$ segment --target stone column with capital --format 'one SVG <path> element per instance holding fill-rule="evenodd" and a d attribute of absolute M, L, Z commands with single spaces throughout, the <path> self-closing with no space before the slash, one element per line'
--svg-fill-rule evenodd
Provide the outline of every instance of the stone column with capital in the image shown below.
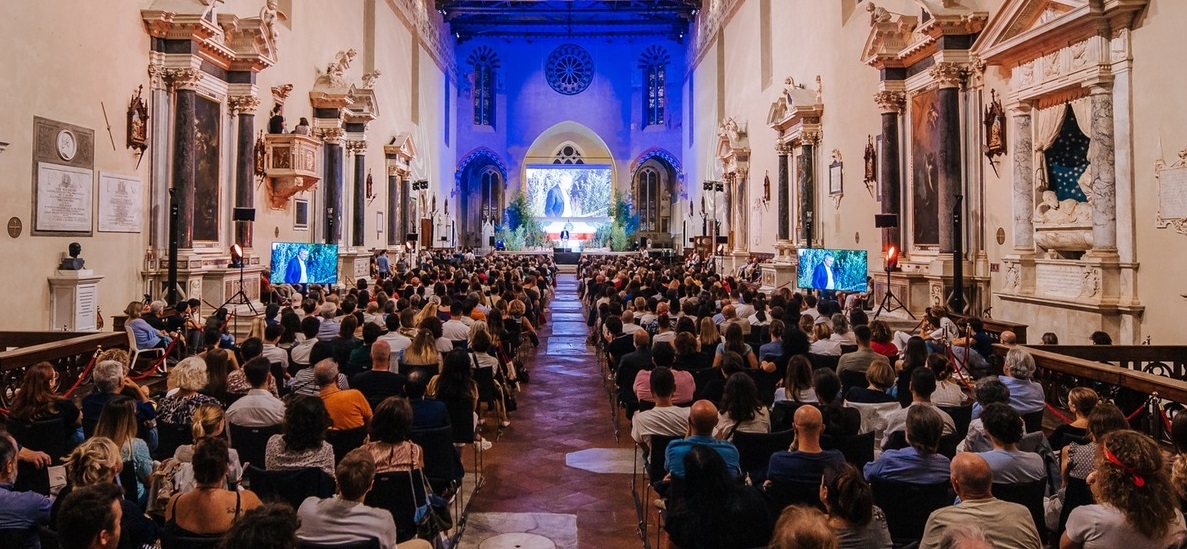
<path fill-rule="evenodd" d="M 883 229 L 883 250 L 887 251 L 892 247 L 902 251 L 901 230 L 904 221 L 901 212 L 901 181 L 899 131 L 899 118 L 905 104 L 905 94 L 901 92 L 883 91 L 875 94 L 875 100 L 881 111 L 882 149 L 879 156 L 879 183 L 881 187 L 881 213 L 897 215 L 898 221 L 897 226 Z"/>
<path fill-rule="evenodd" d="M 174 91 L 174 143 L 172 168 L 173 178 L 173 189 L 178 209 L 178 229 L 177 248 L 192 248 L 195 199 L 196 159 L 194 154 L 196 139 L 196 86 L 202 76 L 200 70 L 193 68 L 165 69 L 163 78 L 167 86 Z"/>
<path fill-rule="evenodd" d="M 254 190 L 255 130 L 254 123 L 256 110 L 260 102 L 255 94 L 230 97 L 229 103 L 233 113 L 237 114 L 236 166 L 235 193 L 235 208 L 254 208 Z M 251 248 L 253 244 L 253 223 L 244 221 L 235 221 L 235 242 L 243 248 Z"/>
<path fill-rule="evenodd" d="M 939 179 L 938 200 L 939 217 L 938 222 L 938 244 L 941 253 L 951 253 L 954 248 L 953 208 L 956 203 L 956 195 L 962 194 L 959 87 L 963 84 L 965 70 L 955 63 L 940 62 L 931 68 L 931 75 L 939 84 L 938 96 L 939 110 L 939 134 L 940 146 L 938 164 Z"/>
<path fill-rule="evenodd" d="M 790 245 L 790 227 L 789 172 L 788 156 L 790 151 L 787 145 L 781 143 L 775 148 L 778 155 L 778 187 L 777 191 L 778 211 L 778 228 L 777 239 L 780 244 Z"/>
<path fill-rule="evenodd" d="M 366 169 L 365 165 L 367 141 L 347 141 L 346 146 L 348 153 L 354 157 L 353 194 L 351 246 L 360 247 L 365 246 L 365 220 L 367 195 L 366 194 Z"/>
<path fill-rule="evenodd" d="M 324 242 L 330 244 L 337 244 L 341 242 L 342 208 L 342 195 L 344 175 L 342 129 L 329 129 L 322 132 L 320 136 L 325 142 L 325 172 L 324 185 L 325 191 Z"/>
<path fill-rule="evenodd" d="M 1113 99 L 1111 90 L 1095 86 L 1090 93 L 1092 113 L 1089 157 L 1092 181 L 1092 195 L 1093 247 L 1088 256 L 1115 255 L 1117 251 L 1116 182 Z"/>
<path fill-rule="evenodd" d="M 1034 251 L 1034 227 L 1033 223 L 1035 186 L 1034 181 L 1034 159 L 1031 108 L 1029 104 L 1020 104 L 1011 107 L 1012 133 L 1014 143 L 1013 158 L 1013 248 L 1020 253 L 1029 253 Z"/>
<path fill-rule="evenodd" d="M 817 222 L 815 207 L 815 147 L 821 138 L 819 132 L 813 131 L 805 131 L 801 137 L 800 183 L 800 212 L 801 228 L 800 239 L 805 246 L 812 247 L 816 237 L 814 229 Z"/>
<path fill-rule="evenodd" d="M 732 218 L 734 236 L 733 249 L 735 254 L 745 253 L 748 248 L 748 230 L 750 221 L 748 213 L 748 173 L 745 168 L 739 167 L 738 171 L 734 173 L 732 180 L 734 189 L 733 196 L 733 220 Z"/>

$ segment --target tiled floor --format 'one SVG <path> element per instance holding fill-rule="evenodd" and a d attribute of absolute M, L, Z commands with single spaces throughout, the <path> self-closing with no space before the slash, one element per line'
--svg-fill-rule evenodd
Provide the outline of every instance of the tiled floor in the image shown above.
<path fill-rule="evenodd" d="M 499 528 L 497 513 L 545 513 L 576 516 L 577 549 L 631 548 L 643 546 L 636 535 L 636 520 L 629 484 L 630 474 L 593 472 L 584 469 L 623 471 L 622 462 L 634 448 L 624 419 L 622 442 L 615 442 L 608 401 L 599 377 L 595 354 L 584 344 L 589 331 L 584 322 L 584 313 L 576 297 L 576 277 L 562 274 L 558 282 L 557 297 L 552 303 L 550 322 L 541 329 L 541 343 L 530 365 L 531 379 L 518 397 L 519 409 L 511 415 L 512 426 L 504 431 L 501 439 L 485 455 L 485 484 L 473 500 L 470 513 L 480 514 L 489 528 L 466 529 L 462 545 L 477 548 L 489 533 L 516 531 L 512 528 Z M 610 457 L 607 467 L 591 467 L 582 462 L 598 454 Z M 566 453 L 583 452 L 567 459 L 583 469 L 566 465 Z M 587 451 L 593 449 L 619 449 L 615 451 Z M 513 521 L 509 519 L 502 522 L 509 526 Z"/>

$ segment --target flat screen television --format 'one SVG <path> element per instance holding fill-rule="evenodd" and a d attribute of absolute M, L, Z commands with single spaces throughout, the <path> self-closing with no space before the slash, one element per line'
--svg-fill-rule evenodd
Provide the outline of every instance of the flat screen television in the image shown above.
<path fill-rule="evenodd" d="M 332 244 L 273 242 L 272 247 L 271 265 L 272 269 L 270 281 L 275 284 L 332 284 L 338 281 L 338 245 Z"/>
<path fill-rule="evenodd" d="M 867 292 L 868 259 L 866 250 L 853 250 L 801 248 L 798 252 L 797 287 L 804 289 L 826 290 L 852 292 Z"/>

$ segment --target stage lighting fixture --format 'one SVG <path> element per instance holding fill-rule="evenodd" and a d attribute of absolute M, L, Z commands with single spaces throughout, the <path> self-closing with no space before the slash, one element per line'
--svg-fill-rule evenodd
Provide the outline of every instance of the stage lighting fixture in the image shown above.
<path fill-rule="evenodd" d="M 237 244 L 233 244 L 230 248 L 229 252 L 230 254 L 230 262 L 228 266 L 230 268 L 243 268 L 243 257 L 242 248 Z"/>
<path fill-rule="evenodd" d="M 885 262 L 885 269 L 888 271 L 892 271 L 897 269 L 898 253 L 897 249 L 893 246 L 891 246 L 888 251 L 886 255 Z"/>

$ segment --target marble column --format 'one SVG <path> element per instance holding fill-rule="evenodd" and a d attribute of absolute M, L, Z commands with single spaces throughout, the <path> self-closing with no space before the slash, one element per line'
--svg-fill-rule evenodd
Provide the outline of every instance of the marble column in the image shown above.
<path fill-rule="evenodd" d="M 365 242 L 366 190 L 366 178 L 365 155 L 360 149 L 365 150 L 366 142 L 352 142 L 350 148 L 354 150 L 354 174 L 352 220 L 351 245 L 355 247 L 363 247 Z"/>
<path fill-rule="evenodd" d="M 733 177 L 734 197 L 732 206 L 734 211 L 733 220 L 734 224 L 733 229 L 734 234 L 733 251 L 738 252 L 745 252 L 748 248 L 748 232 L 750 223 L 748 206 L 749 182 L 747 169 L 740 167 Z"/>
<path fill-rule="evenodd" d="M 900 92 L 883 91 L 876 94 L 875 99 L 881 110 L 882 149 L 879 153 L 879 183 L 881 187 L 881 214 L 895 214 L 898 220 L 897 227 L 883 229 L 883 250 L 888 251 L 892 246 L 901 252 L 902 248 L 901 231 L 904 221 L 901 210 L 901 182 L 899 130 L 900 113 L 905 103 L 905 95 Z"/>
<path fill-rule="evenodd" d="M 178 225 L 177 248 L 192 248 L 195 199 L 195 158 L 194 154 L 196 138 L 196 91 L 191 88 L 178 88 L 175 93 L 173 171 L 173 188 L 178 211 Z"/>
<path fill-rule="evenodd" d="M 1035 183 L 1034 185 L 1034 156 L 1032 131 L 1031 108 L 1027 103 L 1011 106 L 1013 147 L 1013 248 L 1019 252 L 1034 252 L 1034 229 L 1033 220 Z"/>
<path fill-rule="evenodd" d="M 325 190 L 324 242 L 330 244 L 337 244 L 341 242 L 343 173 L 343 149 L 341 139 L 327 139 L 325 143 L 325 176 L 324 180 Z"/>
<path fill-rule="evenodd" d="M 400 230 L 398 211 L 398 194 L 399 178 L 397 174 L 391 173 L 387 176 L 387 227 L 384 228 L 388 232 L 387 241 L 388 246 L 394 246 L 399 244 L 402 240 L 403 236 L 399 234 Z"/>
<path fill-rule="evenodd" d="M 1091 93 L 1092 114 L 1089 159 L 1091 166 L 1092 185 L 1093 255 L 1117 253 L 1116 185 L 1113 100 L 1110 90 L 1098 87 L 1094 87 Z"/>
<path fill-rule="evenodd" d="M 235 208 L 254 208 L 254 179 L 255 141 L 254 114 L 260 100 L 254 95 L 231 98 L 232 109 L 237 112 L 237 130 L 235 197 Z M 253 248 L 253 222 L 235 221 L 235 242 L 245 249 Z"/>
<path fill-rule="evenodd" d="M 953 209 L 956 204 L 955 196 L 962 193 L 961 177 L 962 173 L 960 123 L 960 105 L 959 88 L 964 84 L 964 68 L 957 64 L 942 62 L 932 66 L 929 73 L 938 84 L 939 147 L 938 171 L 939 187 L 937 192 L 938 214 L 938 244 L 941 253 L 951 253 L 953 249 Z"/>
<path fill-rule="evenodd" d="M 804 246 L 811 247 L 816 237 L 814 229 L 816 223 L 815 198 L 815 146 L 819 139 L 819 134 L 806 132 L 802 135 L 800 165 L 799 189 L 801 230 L 800 239 Z"/>
<path fill-rule="evenodd" d="M 790 223 L 789 178 L 788 147 L 780 143 L 776 148 L 778 155 L 778 190 L 777 194 L 778 206 L 778 229 L 777 239 L 781 242 L 786 242 L 790 240 Z"/>

